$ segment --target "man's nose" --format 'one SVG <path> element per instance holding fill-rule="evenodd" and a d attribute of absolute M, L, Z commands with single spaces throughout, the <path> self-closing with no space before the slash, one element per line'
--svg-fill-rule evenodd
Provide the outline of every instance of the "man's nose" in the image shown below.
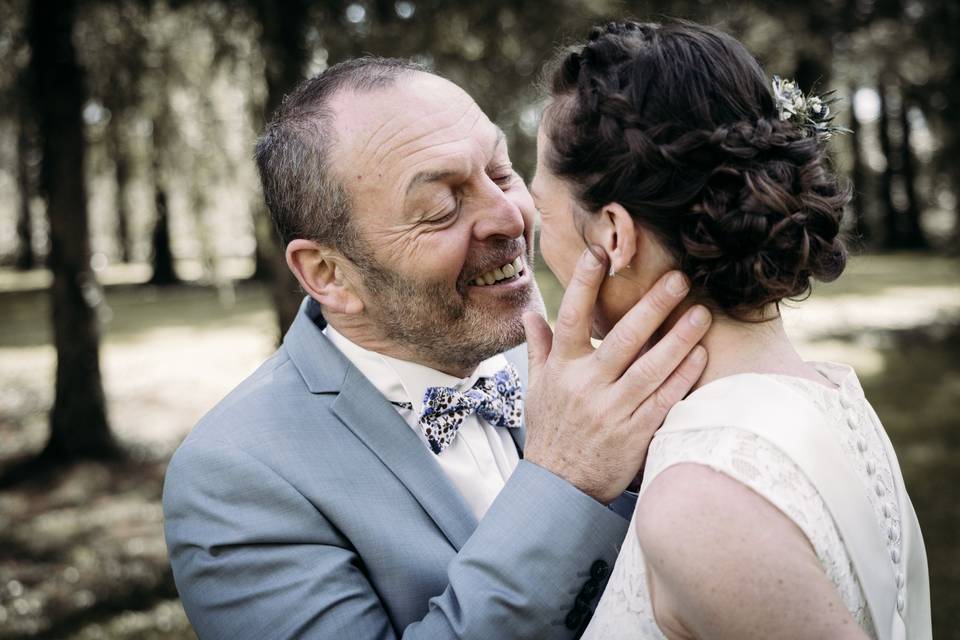
<path fill-rule="evenodd" d="M 496 237 L 513 239 L 521 236 L 524 232 L 525 224 L 520 208 L 495 184 L 491 183 L 478 201 L 473 232 L 476 239 L 481 241 Z"/>

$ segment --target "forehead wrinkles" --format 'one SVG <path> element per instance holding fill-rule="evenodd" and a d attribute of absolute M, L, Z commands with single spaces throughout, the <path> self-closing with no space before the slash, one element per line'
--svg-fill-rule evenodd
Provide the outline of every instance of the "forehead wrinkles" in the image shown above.
<path fill-rule="evenodd" d="M 468 105 L 456 106 L 412 119 L 409 124 L 402 124 L 397 128 L 378 127 L 379 134 L 364 141 L 364 148 L 358 151 L 359 164 L 367 170 L 385 178 L 376 180 L 371 186 L 383 193 L 398 205 L 405 199 L 407 180 L 420 169 L 426 168 L 452 156 L 458 159 L 456 165 L 466 171 L 486 153 L 487 140 L 477 141 L 477 132 L 486 120 L 486 116 L 471 100 Z"/>
<path fill-rule="evenodd" d="M 369 154 L 374 166 L 379 169 L 383 166 L 392 167 L 417 162 L 418 156 L 439 148 L 458 144 L 470 139 L 481 119 L 485 117 L 478 107 L 471 101 L 467 104 L 453 105 L 438 112 L 428 113 L 413 120 L 408 124 L 398 123 L 397 129 L 381 127 L 377 130 L 380 135 L 372 136 L 361 150 L 361 154 Z"/>

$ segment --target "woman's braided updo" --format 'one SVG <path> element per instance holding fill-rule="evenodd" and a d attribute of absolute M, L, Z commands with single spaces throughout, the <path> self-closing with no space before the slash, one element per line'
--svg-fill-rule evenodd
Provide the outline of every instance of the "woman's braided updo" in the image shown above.
<path fill-rule="evenodd" d="M 675 257 L 701 299 L 733 317 L 747 317 L 765 305 L 808 294 L 812 277 L 827 282 L 839 277 L 846 263 L 846 251 L 839 232 L 847 193 L 839 188 L 818 138 L 790 122 L 780 120 L 769 85 L 759 65 L 739 42 L 719 30 L 684 22 L 663 25 L 626 22 L 593 29 L 586 44 L 562 55 L 547 76 L 552 100 L 545 117 L 546 132 L 554 150 L 547 160 L 554 174 L 567 181 L 580 205 L 588 211 L 599 211 L 606 203 L 620 203 L 640 226 L 652 232 Z"/>

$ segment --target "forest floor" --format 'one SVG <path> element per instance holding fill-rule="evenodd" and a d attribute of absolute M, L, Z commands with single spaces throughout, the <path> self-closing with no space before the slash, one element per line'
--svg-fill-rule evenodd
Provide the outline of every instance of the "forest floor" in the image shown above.
<path fill-rule="evenodd" d="M 131 453 L 124 464 L 80 464 L 0 491 L 0 638 L 136 639 L 194 639 L 178 600 L 163 545 L 160 499 L 163 473 L 169 455 L 199 417 L 274 350 L 277 336 L 267 290 L 249 281 L 206 288 L 192 283 L 161 289 L 142 286 L 143 269 L 121 267 L 101 277 L 107 283 L 101 363 L 112 428 Z M 818 287 L 810 300 L 784 311 L 786 322 L 806 358 L 846 361 L 859 371 L 865 388 L 894 442 L 924 531 L 930 561 L 936 637 L 949 637 L 960 625 L 960 507 L 954 492 L 960 481 L 960 260 L 911 255 L 857 257 L 839 283 Z M 25 275 L 0 270 L 0 471 L 42 448 L 45 441 L 56 357 L 50 342 L 49 305 L 42 272 Z M 555 308 L 560 290 L 548 273 L 539 277 L 549 307 Z"/>

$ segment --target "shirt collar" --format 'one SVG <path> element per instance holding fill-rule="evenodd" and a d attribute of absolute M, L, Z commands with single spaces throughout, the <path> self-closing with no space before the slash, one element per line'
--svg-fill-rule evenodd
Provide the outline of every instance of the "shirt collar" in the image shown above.
<path fill-rule="evenodd" d="M 508 362 L 502 354 L 498 354 L 481 362 L 471 375 L 465 378 L 458 378 L 418 363 L 402 360 L 381 354 L 364 348 L 351 341 L 328 324 L 324 332 L 331 341 L 389 401 L 397 403 L 410 402 L 418 416 L 422 411 L 424 394 L 429 387 L 450 387 L 460 391 L 468 391 L 481 377 L 491 377 L 498 371 L 507 366 Z"/>

